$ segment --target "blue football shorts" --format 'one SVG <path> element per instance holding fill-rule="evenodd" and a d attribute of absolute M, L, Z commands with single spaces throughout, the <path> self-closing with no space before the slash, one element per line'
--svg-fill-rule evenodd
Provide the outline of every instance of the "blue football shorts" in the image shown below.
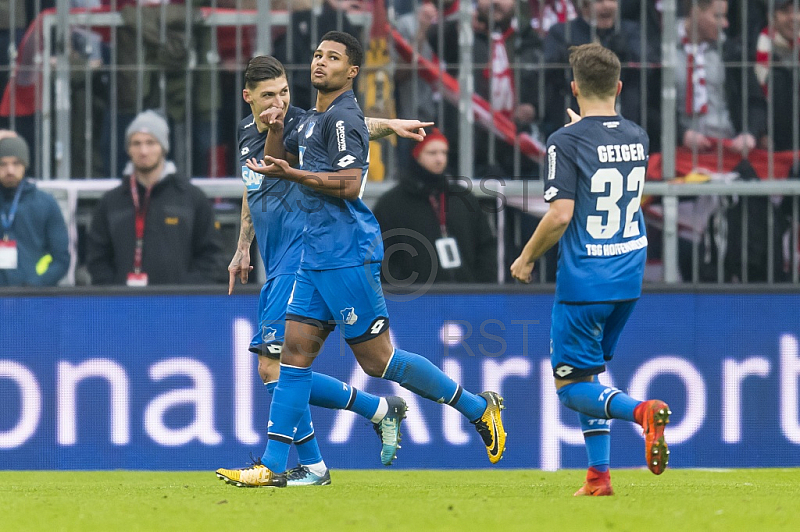
<path fill-rule="evenodd" d="M 268 280 L 263 286 L 260 294 L 258 306 L 259 326 L 251 342 L 249 350 L 260 355 L 279 360 L 285 333 L 285 323 L 287 307 L 295 279 L 294 273 L 287 275 L 279 275 Z"/>
<path fill-rule="evenodd" d="M 309 270 L 301 268 L 296 275 L 295 285 L 286 315 L 287 320 L 313 324 L 325 330 L 332 330 L 338 325 L 346 341 L 350 344 L 361 343 L 377 336 L 389 328 L 388 313 L 380 282 L 380 263 L 372 263 L 366 265 L 327 270 Z"/>
<path fill-rule="evenodd" d="M 636 300 L 622 302 L 583 304 L 579 305 L 555 303 L 552 312 L 551 337 L 551 361 L 554 377 L 558 379 L 574 379 L 598 374 L 605 371 L 605 363 L 611 360 L 623 329 L 636 304 Z"/>

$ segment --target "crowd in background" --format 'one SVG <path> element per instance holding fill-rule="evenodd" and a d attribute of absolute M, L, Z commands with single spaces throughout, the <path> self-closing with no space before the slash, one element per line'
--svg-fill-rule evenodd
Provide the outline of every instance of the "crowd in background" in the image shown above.
<path fill-rule="evenodd" d="M 662 28 L 663 6 L 661 0 L 474 0 L 472 8 L 473 105 L 489 112 L 489 120 L 476 118 L 472 138 L 473 171 L 469 178 L 539 179 L 544 163 L 540 150 L 548 135 L 566 122 L 566 107 L 577 108 L 570 89 L 569 47 L 595 41 L 611 49 L 621 58 L 624 89 L 617 104 L 622 115 L 640 124 L 649 132 L 652 152 L 658 152 L 665 123 L 674 126 L 679 158 L 684 153 L 695 166 L 699 159 L 712 172 L 780 178 L 797 176 L 796 155 L 786 155 L 769 176 L 747 154 L 760 150 L 793 154 L 800 146 L 798 90 L 800 19 L 798 1 L 678 0 L 678 21 L 674 28 Z M 123 23 L 114 29 L 74 25 L 70 31 L 70 174 L 71 178 L 121 177 L 129 160 L 129 128 L 141 110 L 156 109 L 166 120 L 170 157 L 181 176 L 236 176 L 236 125 L 246 111 L 240 96 L 242 65 L 257 48 L 255 27 L 215 28 L 199 23 L 204 8 L 256 10 L 256 0 L 71 0 L 72 9 L 119 10 Z M 366 71 L 374 66 L 391 73 L 391 78 L 363 76 L 357 89 L 366 113 L 434 121 L 438 125 L 437 137 L 446 147 L 443 169 L 432 171 L 419 161 L 420 148 L 401 139 L 396 146 L 386 145 L 373 164 L 387 170 L 370 178 L 397 180 L 396 199 L 378 205 L 382 225 L 395 225 L 416 201 L 437 226 L 430 200 L 454 185 L 446 176 L 459 176 L 459 152 L 463 149 L 458 94 L 449 80 L 459 80 L 459 0 L 274 0 L 271 8 L 290 11 L 288 28 L 273 28 L 273 54 L 288 67 L 293 104 L 310 108 L 314 95 L 307 72 L 316 37 L 337 28 L 370 40 Z M 32 68 L 42 38 L 37 33 L 37 16 L 56 5 L 54 0 L 0 1 L 0 127 L 12 129 L 26 142 L 30 152 L 26 175 L 33 178 L 40 165 L 41 79 Z M 476 225 L 459 238 L 470 239 L 476 256 L 492 254 L 492 263 L 470 265 L 470 271 L 440 271 L 438 282 L 491 282 L 496 276 L 495 238 L 503 238 L 510 258 L 536 225 L 537 217 L 509 208 L 515 231 L 499 235 L 491 220 L 472 219 Z M 661 40 L 664 31 L 676 32 L 676 116 L 662 117 Z M 351 14 L 371 13 L 371 38 Z M 380 9 L 388 7 L 390 31 L 382 32 Z M 60 153 L 49 150 L 55 166 Z"/>

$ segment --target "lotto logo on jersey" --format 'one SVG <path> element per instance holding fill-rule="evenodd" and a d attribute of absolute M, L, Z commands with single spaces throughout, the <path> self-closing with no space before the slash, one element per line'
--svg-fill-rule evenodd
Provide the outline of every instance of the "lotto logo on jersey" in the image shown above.
<path fill-rule="evenodd" d="M 337 139 L 337 148 L 340 152 L 346 150 L 346 139 L 344 123 L 342 120 L 336 121 L 335 127 Z"/>
<path fill-rule="evenodd" d="M 258 173 L 254 172 L 245 166 L 242 166 L 242 179 L 244 183 L 247 190 L 258 190 L 260 187 L 263 179 L 263 175 Z"/>
<path fill-rule="evenodd" d="M 550 186 L 545 192 L 543 198 L 544 196 L 545 201 L 549 201 L 557 195 L 559 191 L 556 187 L 555 187 Z"/>
<path fill-rule="evenodd" d="M 337 166 L 344 168 L 350 165 L 356 161 L 355 157 L 349 154 L 344 156 L 337 162 Z"/>

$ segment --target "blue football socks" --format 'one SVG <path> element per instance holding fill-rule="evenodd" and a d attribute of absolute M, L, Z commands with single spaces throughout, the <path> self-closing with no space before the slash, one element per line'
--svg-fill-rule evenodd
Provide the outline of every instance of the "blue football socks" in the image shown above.
<path fill-rule="evenodd" d="M 312 383 L 312 372 L 310 368 L 302 368 L 282 364 L 279 378 L 274 394 L 270 410 L 267 447 L 262 457 L 262 463 L 276 474 L 285 472 L 290 448 L 295 436 L 295 432 L 308 408 L 308 404 Z"/>
<path fill-rule="evenodd" d="M 310 409 L 306 409 L 298 425 L 293 441 L 298 455 L 299 463 L 305 465 L 317 464 L 323 461 L 320 449 L 314 433 L 310 411 Z M 277 385 L 277 381 L 272 381 L 266 384 L 269 393 L 273 394 L 274 390 Z"/>
<path fill-rule="evenodd" d="M 340 409 L 352 411 L 368 419 L 372 419 L 378 409 L 380 402 L 380 398 L 350 386 L 342 381 L 321 373 L 313 372 L 311 393 L 309 403 L 314 406 L 318 406 L 331 409 Z"/>
<path fill-rule="evenodd" d="M 322 462 L 323 458 L 314 432 L 310 410 L 307 407 L 301 419 L 294 437 L 294 443 L 297 453 L 299 463 L 306 466 Z"/>
<path fill-rule="evenodd" d="M 396 348 L 384 372 L 383 378 L 395 382 L 418 395 L 427 399 L 452 406 L 461 413 L 470 421 L 475 421 L 482 415 L 486 408 L 486 400 L 465 390 L 425 357 Z"/>
<path fill-rule="evenodd" d="M 608 402 L 607 408 L 611 418 L 635 422 L 634 410 L 642 401 L 637 400 L 622 392 L 612 395 Z"/>
<path fill-rule="evenodd" d="M 562 404 L 571 409 L 594 418 L 608 419 L 613 418 L 634 421 L 633 410 L 640 402 L 632 398 L 620 390 L 595 382 L 581 382 L 569 384 L 558 389 L 557 393 Z"/>
<path fill-rule="evenodd" d="M 608 471 L 610 463 L 610 420 L 593 418 L 584 414 L 579 414 L 579 418 L 582 432 L 583 432 L 589 467 L 593 467 L 601 472 Z"/>

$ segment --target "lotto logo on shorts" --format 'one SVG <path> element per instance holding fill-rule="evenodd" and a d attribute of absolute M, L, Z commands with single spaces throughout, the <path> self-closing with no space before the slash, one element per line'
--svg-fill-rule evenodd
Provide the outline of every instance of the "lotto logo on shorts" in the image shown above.
<path fill-rule="evenodd" d="M 369 331 L 371 335 L 377 335 L 381 333 L 385 327 L 386 323 L 386 318 L 377 318 L 371 325 Z"/>
<path fill-rule="evenodd" d="M 555 370 L 555 374 L 560 378 L 564 378 L 571 374 L 574 370 L 574 368 L 565 364 L 563 364 L 558 366 Z"/>

